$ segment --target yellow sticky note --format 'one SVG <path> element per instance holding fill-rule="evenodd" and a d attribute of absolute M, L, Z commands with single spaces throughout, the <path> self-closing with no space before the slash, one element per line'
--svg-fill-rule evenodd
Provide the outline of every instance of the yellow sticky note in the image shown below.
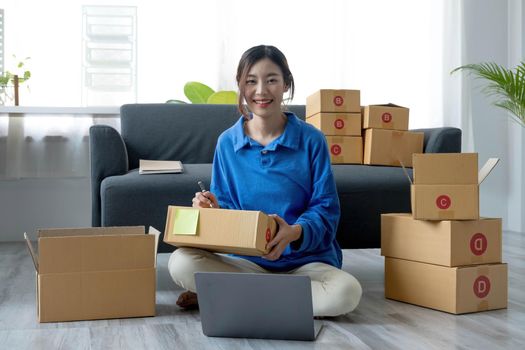
<path fill-rule="evenodd" d="M 197 235 L 197 227 L 199 215 L 199 209 L 182 209 L 178 208 L 174 210 L 173 219 L 172 234 L 177 235 Z"/>

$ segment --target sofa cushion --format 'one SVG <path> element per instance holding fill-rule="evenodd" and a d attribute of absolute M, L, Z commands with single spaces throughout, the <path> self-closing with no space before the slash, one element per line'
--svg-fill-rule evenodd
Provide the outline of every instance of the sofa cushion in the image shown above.
<path fill-rule="evenodd" d="M 350 165 L 333 165 L 334 176 L 337 186 L 341 209 L 341 216 L 337 233 L 337 240 L 342 247 L 351 248 L 380 247 L 380 235 L 376 234 L 380 231 L 380 214 L 392 212 L 410 212 L 410 182 L 401 168 L 397 167 Z M 412 169 L 407 169 L 408 174 L 412 177 Z"/>
<path fill-rule="evenodd" d="M 122 106 L 120 111 L 121 119 L 121 133 L 127 149 L 129 164 L 129 169 L 138 168 L 139 159 L 162 160 L 179 160 L 186 164 L 212 163 L 216 144 L 219 135 L 234 124 L 241 117 L 236 105 L 176 104 L 128 104 Z M 288 109 L 299 117 L 304 118 L 305 105 L 289 106 Z"/>
<path fill-rule="evenodd" d="M 211 174 L 211 164 L 184 164 L 184 172 L 180 174 L 163 174 L 139 175 L 137 168 L 121 176 L 111 176 L 104 179 L 101 184 L 101 226 L 128 226 L 139 225 L 152 226 L 162 232 L 164 231 L 168 205 L 191 206 L 195 192 L 199 192 L 198 180 L 202 181 L 209 186 Z M 159 251 L 167 251 L 174 249 L 163 242 L 159 242 Z"/>

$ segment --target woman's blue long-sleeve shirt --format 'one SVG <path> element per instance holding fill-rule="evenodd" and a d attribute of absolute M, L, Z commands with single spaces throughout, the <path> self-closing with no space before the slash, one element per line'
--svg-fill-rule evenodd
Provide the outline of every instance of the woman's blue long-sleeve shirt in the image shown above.
<path fill-rule="evenodd" d="M 260 257 L 242 256 L 271 271 L 287 271 L 312 262 L 323 262 L 340 268 L 342 264 L 342 252 L 336 240 L 336 232 L 340 214 L 339 202 L 330 162 L 326 139 L 320 131 L 296 117 L 293 113 L 286 113 L 287 121 L 283 134 L 266 146 L 262 145 L 245 135 L 243 128 L 244 117 L 240 118 L 238 122 L 220 135 L 214 156 L 211 186 L 211 191 L 217 198 L 221 208 L 247 210 L 257 210 L 281 216 L 288 224 L 300 224 L 302 228 L 302 237 L 299 244 L 289 244 L 279 259 L 275 261 L 266 260 Z"/>

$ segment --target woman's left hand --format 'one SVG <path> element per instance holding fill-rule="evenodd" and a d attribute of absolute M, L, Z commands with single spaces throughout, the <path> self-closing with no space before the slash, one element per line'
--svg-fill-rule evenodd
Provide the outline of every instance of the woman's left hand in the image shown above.
<path fill-rule="evenodd" d="M 269 248 L 269 253 L 262 256 L 265 259 L 273 261 L 279 259 L 288 244 L 295 240 L 299 239 L 302 233 L 302 227 L 299 225 L 290 225 L 283 219 L 277 215 L 269 215 L 274 218 L 278 224 L 279 230 L 271 241 L 267 245 L 268 250 Z"/>

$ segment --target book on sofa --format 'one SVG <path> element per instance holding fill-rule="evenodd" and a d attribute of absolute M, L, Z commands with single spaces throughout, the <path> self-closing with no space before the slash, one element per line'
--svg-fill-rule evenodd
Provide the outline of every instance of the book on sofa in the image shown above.
<path fill-rule="evenodd" d="M 151 174 L 174 173 L 183 173 L 183 167 L 182 162 L 178 161 L 154 160 L 147 160 L 139 159 L 139 174 Z"/>

